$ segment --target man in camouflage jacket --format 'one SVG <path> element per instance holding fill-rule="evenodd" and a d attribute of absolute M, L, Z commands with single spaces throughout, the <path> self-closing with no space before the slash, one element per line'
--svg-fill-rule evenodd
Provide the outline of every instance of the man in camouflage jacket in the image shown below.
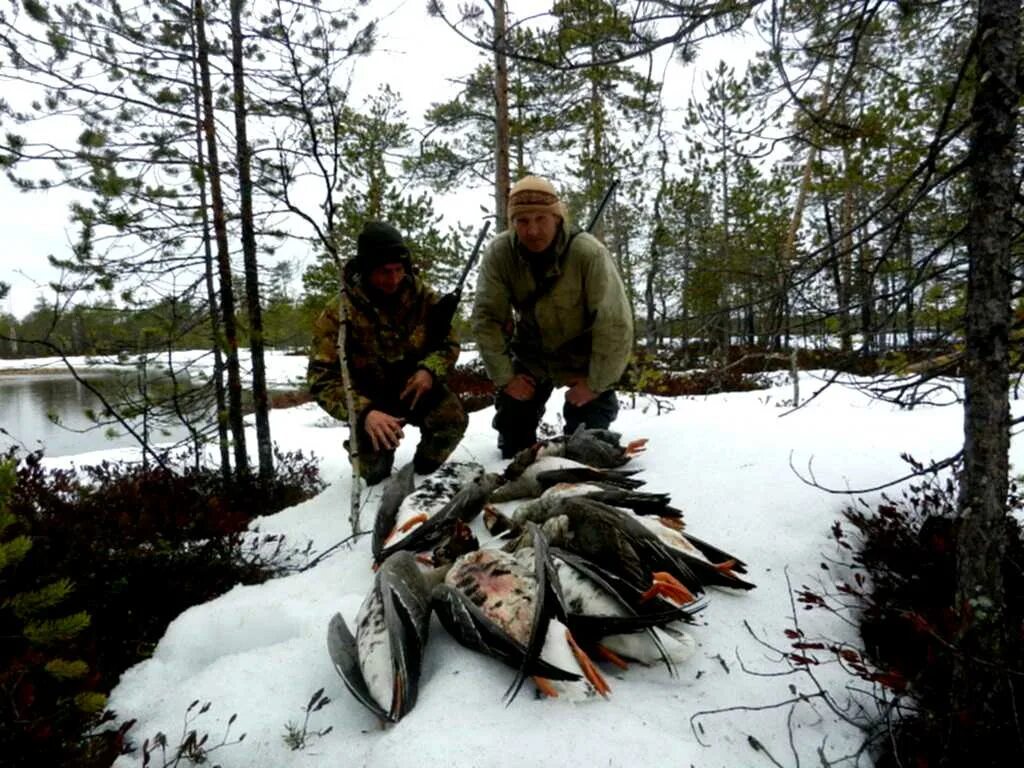
<path fill-rule="evenodd" d="M 343 276 L 345 288 L 342 299 L 347 319 L 346 357 L 352 383 L 358 438 L 360 475 L 371 485 L 389 476 L 405 422 L 419 427 L 422 435 L 413 459 L 417 474 L 434 472 L 455 449 L 469 423 L 459 398 L 446 387 L 443 381 L 459 356 L 459 343 L 450 328 L 442 339 L 431 333 L 432 311 L 440 298 L 414 274 L 407 248 L 399 231 L 383 222 L 368 222 L 357 239 L 357 257 L 346 264 Z M 339 320 L 337 303 L 333 301 L 314 322 L 314 335 L 308 370 L 309 389 L 320 406 L 338 420 L 349 419 L 337 350 Z"/>
<path fill-rule="evenodd" d="M 508 212 L 510 228 L 493 239 L 482 258 L 472 317 L 474 334 L 488 374 L 499 390 L 493 426 L 499 433 L 498 445 L 506 459 L 536 441 L 536 430 L 554 386 L 568 386 L 563 412 L 567 434 L 583 423 L 591 428 L 607 428 L 617 415 L 618 403 L 614 387 L 625 370 L 633 345 L 632 310 L 614 262 L 604 245 L 589 233 L 570 230 L 566 210 L 550 181 L 527 175 L 510 189 Z"/>

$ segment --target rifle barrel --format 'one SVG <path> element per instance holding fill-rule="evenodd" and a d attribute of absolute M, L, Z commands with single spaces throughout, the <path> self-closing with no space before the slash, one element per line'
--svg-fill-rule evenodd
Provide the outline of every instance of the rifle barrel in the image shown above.
<path fill-rule="evenodd" d="M 491 225 L 491 221 L 487 220 L 478 235 L 476 242 L 468 260 L 465 265 L 458 281 L 455 292 L 456 295 L 461 296 L 462 290 L 469 273 L 477 259 L 484 240 L 488 232 Z"/>
<path fill-rule="evenodd" d="M 618 179 L 613 180 L 594 213 L 585 231 L 589 233 L 592 233 L 600 219 L 606 207 L 619 183 Z"/>

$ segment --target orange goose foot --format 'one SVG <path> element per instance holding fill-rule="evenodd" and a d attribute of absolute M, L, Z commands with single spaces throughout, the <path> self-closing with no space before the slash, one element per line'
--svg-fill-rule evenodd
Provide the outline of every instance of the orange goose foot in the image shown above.
<path fill-rule="evenodd" d="M 539 693 L 544 696 L 550 698 L 557 698 L 559 694 L 551 682 L 545 678 L 538 676 L 532 676 Z"/>
<path fill-rule="evenodd" d="M 405 533 L 413 527 L 417 525 L 425 522 L 429 519 L 427 514 L 423 513 L 418 513 L 407 520 L 400 526 L 395 527 L 387 537 L 384 543 L 386 545 L 399 533 Z"/>
<path fill-rule="evenodd" d="M 732 571 L 736 564 L 735 559 L 730 559 L 719 563 L 715 563 L 714 567 L 720 572 L 731 577 L 738 578 Z"/>
<path fill-rule="evenodd" d="M 640 596 L 641 602 L 645 602 L 657 596 L 662 596 L 670 599 L 681 605 L 687 604 L 696 601 L 696 598 L 690 590 L 669 573 L 665 572 L 653 572 L 652 577 L 652 586 Z"/>
<path fill-rule="evenodd" d="M 640 438 L 629 442 L 625 449 L 625 456 L 632 457 L 645 451 L 648 440 L 647 438 Z"/>
<path fill-rule="evenodd" d="M 610 687 L 604 679 L 600 672 L 584 651 L 578 645 L 570 632 L 567 629 L 565 636 L 578 663 L 586 678 L 600 695 L 606 697 L 610 691 Z"/>
<path fill-rule="evenodd" d="M 599 656 L 613 665 L 625 670 L 629 668 L 629 664 L 621 657 L 606 647 L 599 644 L 597 647 L 597 652 Z"/>

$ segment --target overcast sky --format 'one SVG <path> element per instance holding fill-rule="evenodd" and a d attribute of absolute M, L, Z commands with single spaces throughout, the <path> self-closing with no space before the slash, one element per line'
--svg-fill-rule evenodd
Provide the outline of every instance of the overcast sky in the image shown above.
<path fill-rule="evenodd" d="M 428 17 L 424 2 L 410 0 L 373 7 L 381 15 L 379 43 L 374 53 L 358 65 L 354 82 L 355 104 L 387 83 L 400 94 L 409 123 L 416 126 L 431 103 L 443 100 L 453 94 L 448 79 L 468 73 L 483 60 L 484 54 L 459 38 L 441 20 Z M 20 318 L 30 311 L 39 296 L 52 297 L 46 285 L 60 276 L 47 263 L 50 254 L 66 258 L 76 234 L 69 221 L 68 207 L 73 195 L 67 190 L 30 193 L 17 192 L 5 178 L 0 181 L 0 224 L 5 237 L 0 253 L 0 280 L 11 284 L 11 292 L 0 308 Z M 488 190 L 465 190 L 460 194 L 434 198 L 439 212 L 451 223 L 475 225 L 480 216 L 479 207 L 492 205 Z M 666 96 L 683 104 L 699 81 L 696 68 L 672 63 L 665 67 L 663 62 L 653 71 L 656 78 L 664 71 L 666 78 Z M 742 60 L 750 43 L 733 40 L 705 46 L 701 61 L 713 63 L 723 56 L 733 60 Z M 295 261 L 299 275 L 312 255 L 297 247 L 281 250 L 276 258 Z M 523 16 L 536 1 L 510 3 L 512 13 Z"/>

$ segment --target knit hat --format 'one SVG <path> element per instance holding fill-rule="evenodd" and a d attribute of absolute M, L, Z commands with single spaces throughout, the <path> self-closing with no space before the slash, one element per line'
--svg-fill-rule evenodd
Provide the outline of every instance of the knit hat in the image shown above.
<path fill-rule="evenodd" d="M 507 211 L 509 223 L 513 223 L 518 214 L 541 212 L 552 213 L 567 222 L 568 216 L 566 206 L 559 198 L 554 186 L 548 180 L 535 176 L 526 176 L 518 181 L 510 190 Z"/>
<path fill-rule="evenodd" d="M 393 226 L 384 222 L 370 221 L 365 223 L 363 229 L 358 236 L 357 245 L 356 262 L 361 272 L 367 273 L 378 267 L 386 264 L 400 262 L 409 266 L 409 250 L 404 241 L 400 232 Z"/>

